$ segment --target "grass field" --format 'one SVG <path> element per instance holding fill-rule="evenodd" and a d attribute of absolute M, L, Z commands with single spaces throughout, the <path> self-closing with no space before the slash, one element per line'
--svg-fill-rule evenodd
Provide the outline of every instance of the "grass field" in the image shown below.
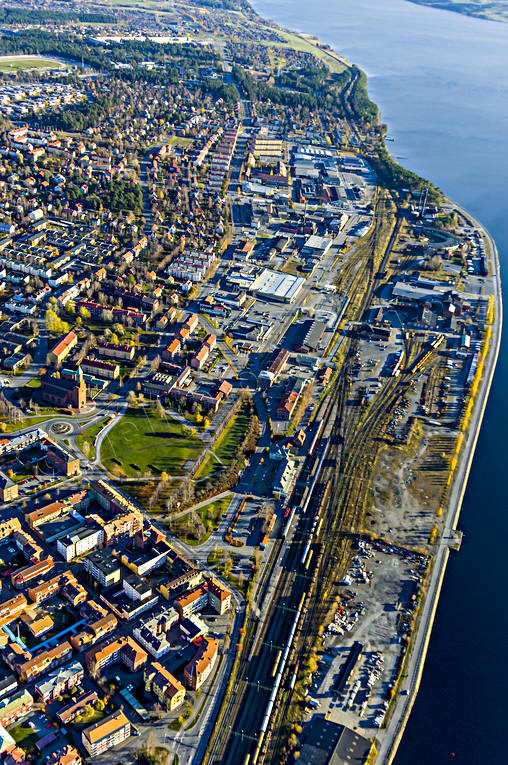
<path fill-rule="evenodd" d="M 99 432 L 101 431 L 108 421 L 109 417 L 105 417 L 87 429 L 76 437 L 76 443 L 79 449 L 83 452 L 83 445 L 87 442 L 90 446 L 90 451 L 88 456 L 92 460 L 96 458 L 95 441 Z"/>
<path fill-rule="evenodd" d="M 169 139 L 169 144 L 175 146 L 182 148 L 186 148 L 194 142 L 194 139 L 174 135 Z"/>
<path fill-rule="evenodd" d="M 299 36 L 282 30 L 278 30 L 279 34 L 285 38 L 287 42 L 274 42 L 270 40 L 264 40 L 259 42 L 275 51 L 282 50 L 285 48 L 310 53 L 324 62 L 333 73 L 340 73 L 347 67 L 333 55 L 333 51 L 329 53 L 311 42 Z"/>
<path fill-rule="evenodd" d="M 101 458 L 105 467 L 113 473 L 123 472 L 127 477 L 136 477 L 140 474 L 147 473 L 158 475 L 163 471 L 170 475 L 181 475 L 184 463 L 189 459 L 194 460 L 203 449 L 202 442 L 195 436 L 185 434 L 181 425 L 172 419 L 162 419 L 147 409 L 129 409 L 126 414 L 104 439 L 101 449 Z"/>
<path fill-rule="evenodd" d="M 85 727 L 96 723 L 103 719 L 107 713 L 101 710 L 92 709 L 88 710 L 88 709 L 74 719 L 73 725 L 79 730 Z"/>
<path fill-rule="evenodd" d="M 10 423 L 0 419 L 0 423 L 5 423 L 5 428 L 2 432 L 9 434 L 29 427 L 34 427 L 39 424 L 55 418 L 57 416 L 62 418 L 69 413 L 65 411 L 65 415 L 62 415 L 60 411 L 51 410 L 51 413 L 39 416 L 34 416 L 24 417 L 21 421 Z"/>
<path fill-rule="evenodd" d="M 227 510 L 232 500 L 232 495 L 211 502 L 195 511 L 200 517 L 206 530 L 205 534 L 197 540 L 193 537 L 189 537 L 186 533 L 186 515 L 179 519 L 177 534 L 186 543 L 192 545 L 198 545 L 203 544 L 217 527 L 223 515 Z"/>
<path fill-rule="evenodd" d="M 20 745 L 28 753 L 33 750 L 38 737 L 34 732 L 30 726 L 21 724 L 8 731 L 16 743 Z"/>
<path fill-rule="evenodd" d="M 0 56 L 0 71 L 5 72 L 10 72 L 28 69 L 41 69 L 66 68 L 66 65 L 62 62 L 55 59 L 43 57 L 21 56 Z"/>
<path fill-rule="evenodd" d="M 218 461 L 213 455 L 209 454 L 202 464 L 195 478 L 205 478 L 223 467 L 222 462 L 226 468 L 233 462 L 235 455 L 236 449 L 242 444 L 249 425 L 249 419 L 246 411 L 246 407 L 242 406 L 215 445 L 212 450 L 217 455 Z"/>

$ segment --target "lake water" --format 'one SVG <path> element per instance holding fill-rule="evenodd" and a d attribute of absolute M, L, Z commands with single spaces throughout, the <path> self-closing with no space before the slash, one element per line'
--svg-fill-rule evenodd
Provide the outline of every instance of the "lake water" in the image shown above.
<path fill-rule="evenodd" d="M 367 71 L 371 98 L 381 107 L 383 121 L 389 125 L 390 150 L 406 166 L 433 181 L 486 225 L 497 241 L 503 276 L 508 252 L 508 24 L 483 21 L 398 0 L 254 0 L 253 5 L 260 14 L 294 30 L 315 35 Z M 440 765 L 445 762 L 490 765 L 508 762 L 504 733 L 508 663 L 505 555 L 508 532 L 508 474 L 504 449 L 508 424 L 505 392 L 508 383 L 507 344 L 504 340 L 459 523 L 465 535 L 460 553 L 450 557 L 419 694 L 395 761 L 397 765 Z"/>

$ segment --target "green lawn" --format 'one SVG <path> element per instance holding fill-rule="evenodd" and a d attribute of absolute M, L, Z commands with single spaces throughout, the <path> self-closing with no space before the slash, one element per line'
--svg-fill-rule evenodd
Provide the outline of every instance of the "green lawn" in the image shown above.
<path fill-rule="evenodd" d="M 56 59 L 41 57 L 42 58 L 19 55 L 21 56 L 4 56 L 0 57 L 0 71 L 9 72 L 27 69 L 65 68 L 65 65 Z"/>
<path fill-rule="evenodd" d="M 135 477 L 146 472 L 157 475 L 163 471 L 170 475 L 181 475 L 183 466 L 186 461 L 196 459 L 204 447 L 202 442 L 195 436 L 185 434 L 181 425 L 172 419 L 161 419 L 149 409 L 135 409 L 131 408 L 115 427 L 110 431 L 102 443 L 101 452 L 101 459 L 106 468 L 115 474 L 120 470 L 128 477 Z"/>
<path fill-rule="evenodd" d="M 1 431 L 8 434 L 30 427 L 34 427 L 39 424 L 48 420 L 53 419 L 57 416 L 59 417 L 70 414 L 66 411 L 64 415 L 60 414 L 66 410 L 51 410 L 51 413 L 46 414 L 43 416 L 34 416 L 24 417 L 21 421 L 12 423 L 0 421 L 1 424 L 5 425 L 5 429 Z"/>
<path fill-rule="evenodd" d="M 287 42 L 274 42 L 270 40 L 259 40 L 260 44 L 264 45 L 275 51 L 287 48 L 299 51 L 310 53 L 325 63 L 329 68 L 331 72 L 339 73 L 345 70 L 346 66 L 327 51 L 298 35 L 281 30 L 277 30 L 279 34 L 286 39 Z"/>
<path fill-rule="evenodd" d="M 27 725 L 20 724 L 9 731 L 10 734 L 16 743 L 20 745 L 28 754 L 33 749 L 38 738 L 37 734 Z"/>
<path fill-rule="evenodd" d="M 200 517 L 206 530 L 205 534 L 198 539 L 192 537 L 188 537 L 185 530 L 185 525 L 187 516 L 183 516 L 179 521 L 177 535 L 186 543 L 192 545 L 199 545 L 204 543 L 210 536 L 217 527 L 223 515 L 227 510 L 232 500 L 232 495 L 211 502 L 196 511 Z"/>
<path fill-rule="evenodd" d="M 227 464 L 233 461 L 236 449 L 243 443 L 245 435 L 249 426 L 249 418 L 246 412 L 246 407 L 244 404 L 226 428 L 224 432 L 215 446 L 214 451 L 220 460 Z"/>
<path fill-rule="evenodd" d="M 170 138 L 169 143 L 171 145 L 175 145 L 182 148 L 186 148 L 193 143 L 194 139 L 174 135 Z"/>
<path fill-rule="evenodd" d="M 83 445 L 87 442 L 90 446 L 90 451 L 88 456 L 92 460 L 96 458 L 95 441 L 99 432 L 103 429 L 110 417 L 104 417 L 76 437 L 76 443 L 79 449 L 83 452 Z"/>
<path fill-rule="evenodd" d="M 93 709 L 86 709 L 82 714 L 75 718 L 72 724 L 79 730 L 83 729 L 83 728 L 96 723 L 103 719 L 107 713 L 104 711 Z"/>
<path fill-rule="evenodd" d="M 205 459 L 196 475 L 196 478 L 204 478 L 223 468 L 221 461 L 226 468 L 233 462 L 236 450 L 243 442 L 249 425 L 249 418 L 246 412 L 246 405 L 243 405 L 227 426 L 212 450 L 216 454 L 218 459 L 210 454 Z"/>
<path fill-rule="evenodd" d="M 223 467 L 219 461 L 212 455 L 208 454 L 197 472 L 195 477 L 198 479 L 202 479 L 206 478 L 215 473 L 223 469 Z"/>

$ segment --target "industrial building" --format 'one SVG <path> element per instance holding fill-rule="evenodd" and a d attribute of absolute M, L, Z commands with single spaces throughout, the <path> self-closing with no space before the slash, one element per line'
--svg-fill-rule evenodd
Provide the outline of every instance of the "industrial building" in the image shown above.
<path fill-rule="evenodd" d="M 255 278 L 250 287 L 250 291 L 261 297 L 279 302 L 292 303 L 300 293 L 305 282 L 304 278 L 263 268 L 263 271 Z"/>

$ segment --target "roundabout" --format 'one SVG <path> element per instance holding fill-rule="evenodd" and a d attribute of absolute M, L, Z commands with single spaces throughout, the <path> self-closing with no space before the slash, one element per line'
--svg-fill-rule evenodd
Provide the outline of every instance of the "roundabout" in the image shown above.
<path fill-rule="evenodd" d="M 67 436 L 74 432 L 74 425 L 71 423 L 62 421 L 58 421 L 50 425 L 49 430 L 50 434 L 56 437 L 60 437 Z"/>

